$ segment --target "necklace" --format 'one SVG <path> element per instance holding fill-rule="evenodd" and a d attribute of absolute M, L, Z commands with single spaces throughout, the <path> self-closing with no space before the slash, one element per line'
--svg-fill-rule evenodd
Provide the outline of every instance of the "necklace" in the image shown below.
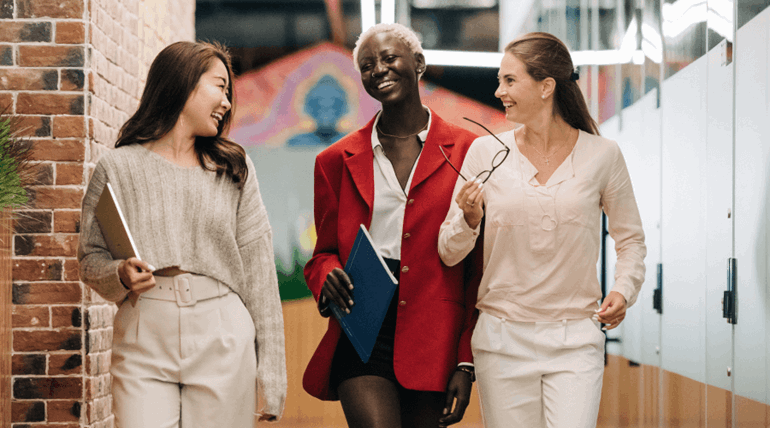
<path fill-rule="evenodd" d="M 557 148 L 554 152 L 547 156 L 543 155 L 539 150 L 532 145 L 533 146 L 529 146 L 536 151 L 545 161 L 546 165 L 549 166 L 550 164 L 550 160 L 549 162 L 550 157 L 551 157 L 559 151 L 560 151 L 562 147 Z"/>
<path fill-rule="evenodd" d="M 535 150 L 544 160 L 547 166 L 550 166 L 550 157 L 554 156 L 557 153 L 566 146 L 567 146 L 567 144 L 563 144 L 563 145 L 559 147 L 550 154 L 547 156 L 540 152 L 533 144 L 528 146 Z M 568 134 L 568 137 L 571 132 L 571 129 Z"/>
<path fill-rule="evenodd" d="M 404 136 L 400 136 L 389 134 L 386 133 L 381 130 L 379 126 L 379 122 L 377 123 L 376 128 L 379 133 L 384 136 L 401 139 L 404 139 L 412 137 L 417 135 L 424 130 L 427 126 L 429 121 L 426 121 L 425 125 L 416 132 L 415 133 Z"/>

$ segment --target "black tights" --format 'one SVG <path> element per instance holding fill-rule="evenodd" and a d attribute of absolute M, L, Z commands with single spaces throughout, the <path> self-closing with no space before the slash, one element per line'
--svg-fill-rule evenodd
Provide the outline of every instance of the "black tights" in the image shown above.
<path fill-rule="evenodd" d="M 439 419 L 443 413 L 445 393 L 439 392 L 408 390 L 387 379 L 377 376 L 359 376 L 344 381 L 338 386 L 337 390 L 349 428 L 437 428 Z"/>

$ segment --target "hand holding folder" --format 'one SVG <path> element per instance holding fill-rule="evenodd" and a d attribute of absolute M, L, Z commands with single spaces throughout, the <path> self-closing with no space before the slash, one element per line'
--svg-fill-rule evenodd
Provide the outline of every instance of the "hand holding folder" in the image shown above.
<path fill-rule="evenodd" d="M 369 359 L 398 282 L 388 268 L 384 260 L 374 247 L 371 237 L 365 227 L 361 225 L 350 254 L 344 269 L 345 273 L 349 276 L 354 286 L 354 304 L 348 314 L 332 301 L 329 306 L 364 363 Z"/>
<path fill-rule="evenodd" d="M 106 183 L 95 209 L 95 216 L 99 224 L 102 234 L 113 259 L 118 260 L 122 259 L 127 260 L 133 257 L 141 261 L 139 254 L 131 234 L 119 205 L 115 194 L 110 183 Z M 129 299 L 133 306 L 135 306 L 139 296 L 138 294 L 132 291 L 129 295 Z M 152 272 L 156 269 L 150 265 L 148 265 Z"/>

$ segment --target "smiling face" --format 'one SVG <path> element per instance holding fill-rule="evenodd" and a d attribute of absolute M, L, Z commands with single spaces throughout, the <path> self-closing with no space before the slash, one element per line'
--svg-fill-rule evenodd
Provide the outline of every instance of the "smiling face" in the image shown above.
<path fill-rule="evenodd" d="M 525 64 L 514 55 L 506 52 L 502 60 L 498 75 L 499 85 L 494 95 L 503 102 L 506 114 L 506 119 L 512 122 L 527 124 L 531 119 L 540 115 L 546 106 L 546 102 L 541 96 L 547 93 L 544 82 L 537 82 L 527 73 Z"/>
<path fill-rule="evenodd" d="M 195 137 L 209 137 L 218 136 L 220 125 L 226 113 L 230 110 L 231 106 L 228 95 L 230 85 L 228 71 L 223 62 L 216 57 L 206 72 L 202 75 L 187 101 L 181 114 L 180 119 Z"/>
<path fill-rule="evenodd" d="M 385 105 L 399 103 L 411 97 L 419 97 L 418 86 L 418 69 L 423 69 L 425 65 L 423 54 L 414 54 L 404 42 L 392 33 L 384 32 L 372 36 L 362 44 L 359 50 L 357 59 L 361 73 L 362 83 L 368 94 Z"/>

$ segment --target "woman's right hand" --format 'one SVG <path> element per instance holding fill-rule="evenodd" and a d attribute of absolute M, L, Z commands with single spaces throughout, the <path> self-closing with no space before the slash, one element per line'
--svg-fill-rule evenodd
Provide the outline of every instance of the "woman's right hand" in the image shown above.
<path fill-rule="evenodd" d="M 465 183 L 460 190 L 455 200 L 458 205 L 463 212 L 465 221 L 472 230 L 477 228 L 484 214 L 484 200 L 483 183 L 476 178 Z"/>
<path fill-rule="evenodd" d="M 353 284 L 347 274 L 341 268 L 334 268 L 327 276 L 321 290 L 322 295 L 328 304 L 334 302 L 339 308 L 347 313 L 350 313 L 350 309 L 354 304 L 352 297 Z"/>
<path fill-rule="evenodd" d="M 137 296 L 142 293 L 147 291 L 156 285 L 155 279 L 152 273 L 153 269 L 148 263 L 133 257 L 126 260 L 121 261 L 118 268 L 118 274 L 120 279 L 124 286 Z"/>

